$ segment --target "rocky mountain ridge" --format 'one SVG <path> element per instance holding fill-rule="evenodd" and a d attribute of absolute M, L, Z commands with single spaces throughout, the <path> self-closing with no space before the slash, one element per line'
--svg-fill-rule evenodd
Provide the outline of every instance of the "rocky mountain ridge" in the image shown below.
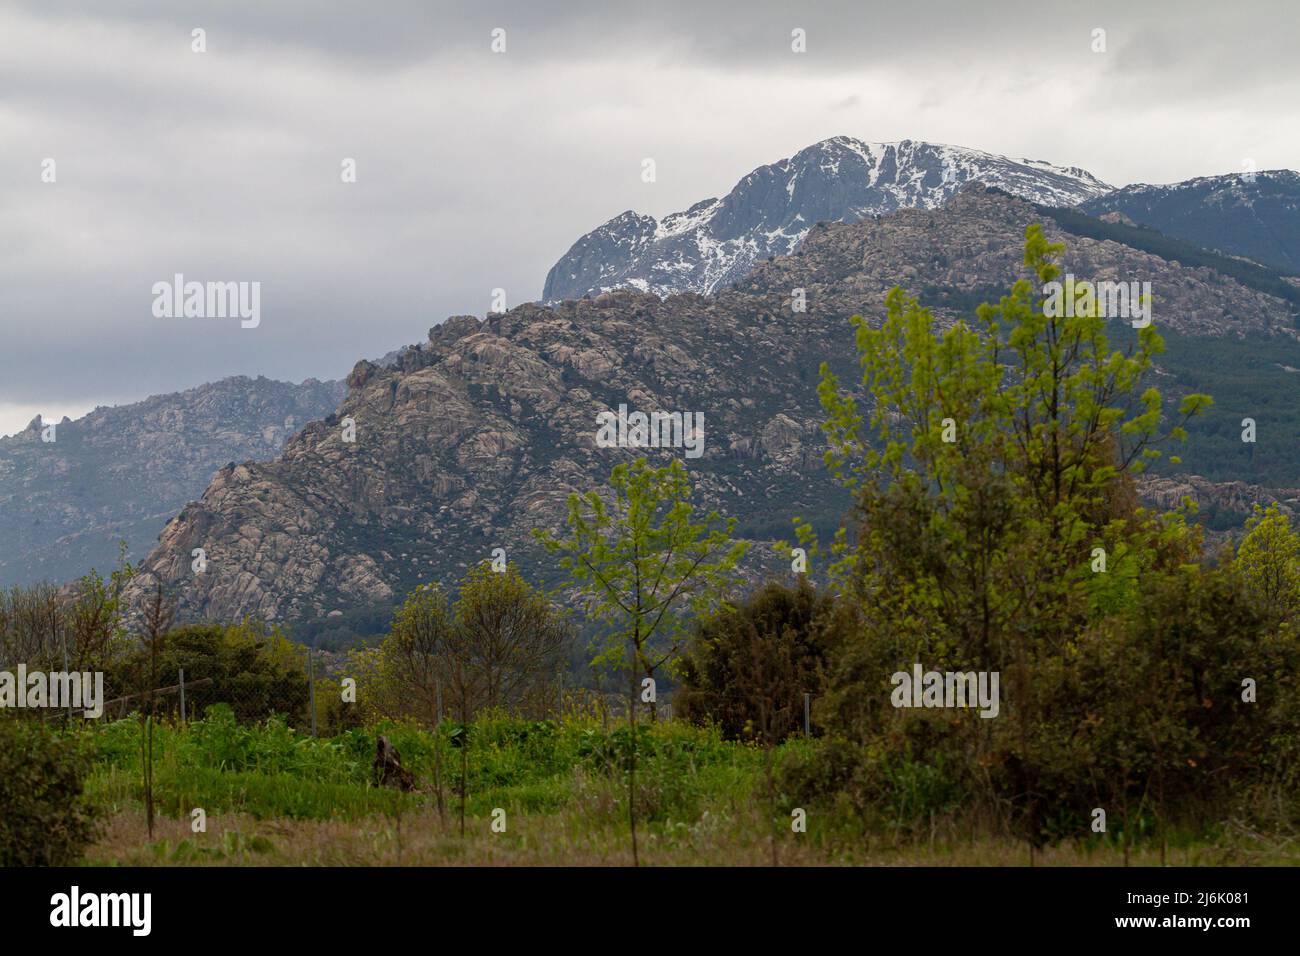
<path fill-rule="evenodd" d="M 127 540 L 130 558 L 141 559 L 156 543 L 158 530 L 206 487 L 215 471 L 230 461 L 273 458 L 296 429 L 333 411 L 345 393 L 344 383 L 307 380 L 299 384 L 239 376 L 121 406 L 101 407 L 76 420 L 65 418 L 48 433 L 39 415 L 22 433 L 0 439 L 0 585 L 28 584 L 44 578 L 60 584 L 95 567 L 105 574 L 118 560 L 118 540 Z"/>
<path fill-rule="evenodd" d="M 909 208 L 855 222 L 813 226 L 796 253 L 767 261 L 716 295 L 681 294 L 666 297 L 628 289 L 549 305 L 529 304 L 483 319 L 460 315 L 432 328 L 426 341 L 399 352 L 389 367 L 362 360 L 347 379 L 348 393 L 335 414 L 302 428 L 274 461 L 222 467 L 202 496 L 167 525 L 134 588 L 137 598 L 159 580 L 178 599 L 183 617 L 237 618 L 249 614 L 283 622 L 321 617 L 342 608 L 395 601 L 422 580 L 451 581 L 499 546 L 535 580 L 553 580 L 557 571 L 532 543 L 531 529 L 560 522 L 567 494 L 602 484 L 614 462 L 640 453 L 662 461 L 674 452 L 597 447 L 597 414 L 623 405 L 644 411 L 691 412 L 704 415 L 705 454 L 689 463 L 700 504 L 738 518 L 738 534 L 763 543 L 788 537 L 793 514 L 833 529 L 847 503 L 822 466 L 821 411 L 816 394 L 819 364 L 826 360 L 844 381 L 856 378 L 849 315 L 881 316 L 886 292 L 901 283 L 930 306 L 941 324 L 950 323 L 1021 276 L 1024 229 L 1042 221 L 1049 237 L 1069 244 L 1064 268 L 1082 277 L 1158 280 L 1156 325 L 1226 355 L 1236 342 L 1271 337 L 1294 348 L 1297 335 L 1289 303 L 1207 266 L 1182 265 L 1125 243 L 1071 233 L 1027 201 L 972 183 L 939 209 Z M 775 567 L 770 549 L 758 548 L 751 574 Z M 206 569 L 196 574 L 191 555 L 202 547 Z M 794 290 L 802 290 L 807 311 L 793 309 Z M 1174 372 L 1161 369 L 1171 393 L 1179 388 Z"/>
<path fill-rule="evenodd" d="M 1136 223 L 1154 228 L 1167 235 L 1231 254 L 1246 257 L 1294 275 L 1300 275 L 1300 174 L 1290 170 L 1272 170 L 1252 173 L 1202 177 L 1168 185 L 1134 184 L 1082 202 L 1079 209 L 1093 216 L 1118 214 Z"/>

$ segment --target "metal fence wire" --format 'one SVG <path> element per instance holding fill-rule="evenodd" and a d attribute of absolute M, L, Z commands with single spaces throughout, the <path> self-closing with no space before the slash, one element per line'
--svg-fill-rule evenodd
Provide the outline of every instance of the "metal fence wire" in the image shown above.
<path fill-rule="evenodd" d="M 337 681 L 325 676 L 316 654 L 309 650 L 302 657 L 300 666 L 281 666 L 272 673 L 259 672 L 215 673 L 201 661 L 195 666 L 147 674 L 98 673 L 104 685 L 98 720 L 113 721 L 136 715 L 183 722 L 203 718 L 214 707 L 228 707 L 239 724 L 256 723 L 275 716 L 296 730 L 318 735 L 323 724 L 336 725 L 344 715 L 342 709 L 329 702 L 339 700 Z M 40 705 L 0 707 L 0 718 L 86 721 L 91 702 L 78 695 L 74 702 L 63 691 L 58 697 L 48 692 Z M 57 673 L 35 666 L 25 672 L 41 675 L 49 688 L 60 682 Z M 319 693 L 322 679 L 329 685 L 323 697 Z M 78 679 L 81 672 L 62 671 Z"/>
<path fill-rule="evenodd" d="M 211 660 L 197 656 L 176 669 L 107 673 L 99 720 L 113 721 L 150 715 L 162 721 L 185 722 L 206 718 L 215 707 L 228 708 L 237 723 L 249 726 L 275 717 L 297 732 L 326 737 L 385 718 L 431 724 L 458 719 L 455 706 L 439 692 L 428 708 L 403 706 L 391 711 L 365 699 L 365 677 L 355 679 L 361 688 L 344 686 L 351 673 L 345 655 L 304 648 L 292 661 L 281 661 L 274 670 L 215 668 Z M 627 720 L 628 694 L 578 685 L 568 679 L 555 681 L 543 699 L 535 699 L 522 715 L 534 719 L 553 719 L 580 714 L 597 719 L 607 728 Z M 85 707 L 63 704 L 38 708 L 0 708 L 0 719 L 7 717 L 67 721 L 70 725 L 84 721 Z M 637 699 L 638 717 L 651 720 L 672 720 L 675 709 L 671 693 L 649 702 Z M 804 695 L 802 721 L 804 734 L 809 734 L 809 695 Z"/>

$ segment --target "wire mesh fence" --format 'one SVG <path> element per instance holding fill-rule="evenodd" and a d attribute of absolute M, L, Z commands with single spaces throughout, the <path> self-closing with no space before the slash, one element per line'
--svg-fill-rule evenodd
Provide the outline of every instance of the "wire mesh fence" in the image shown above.
<path fill-rule="evenodd" d="M 214 667 L 209 660 L 197 659 L 190 667 L 117 669 L 75 671 L 22 664 L 0 669 L 0 718 L 77 722 L 89 719 L 112 721 L 138 715 L 184 722 L 201 718 L 215 705 L 229 708 L 239 723 L 254 723 L 275 716 L 296 730 L 317 734 L 326 718 L 336 721 L 340 710 L 329 705 L 334 698 L 342 704 L 338 679 L 325 673 L 317 655 L 305 648 L 300 661 L 279 665 L 274 671 L 241 670 Z"/>
<path fill-rule="evenodd" d="M 430 726 L 471 721 L 484 711 L 546 721 L 572 716 L 593 718 L 609 729 L 628 720 L 630 706 L 635 705 L 638 720 L 698 719 L 697 707 L 677 713 L 673 692 L 650 697 L 580 684 L 572 675 L 557 675 L 526 700 L 486 705 L 480 698 L 462 710 L 455 690 L 432 679 L 424 686 L 389 680 L 356 664 L 347 654 L 296 647 L 272 668 L 218 663 L 209 655 L 170 655 L 166 665 L 113 670 L 102 673 L 103 687 L 93 700 L 44 697 L 39 706 L 0 707 L 0 717 L 23 717 L 79 724 L 88 718 L 109 721 L 150 716 L 160 720 L 182 723 L 202 719 L 215 707 L 227 708 L 239 724 L 255 724 L 274 718 L 300 733 L 323 737 L 387 719 Z M 810 731 L 810 695 L 803 694 L 799 713 L 790 715 L 806 736 Z M 46 673 L 51 688 L 55 674 Z"/>

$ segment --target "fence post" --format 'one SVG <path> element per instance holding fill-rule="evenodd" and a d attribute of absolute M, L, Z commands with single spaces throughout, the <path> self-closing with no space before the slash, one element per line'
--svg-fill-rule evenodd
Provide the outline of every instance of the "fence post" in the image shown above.
<path fill-rule="evenodd" d="M 179 671 L 179 685 L 180 715 L 181 723 L 185 724 L 187 717 L 185 691 L 184 672 L 183 667 Z"/>
<path fill-rule="evenodd" d="M 806 737 L 810 737 L 810 702 L 811 694 L 805 691 L 804 696 L 804 729 Z"/>
<path fill-rule="evenodd" d="M 63 651 L 63 667 L 65 676 L 69 673 L 69 659 L 68 655 L 65 635 Z M 72 720 L 72 716 L 71 695 L 69 693 L 68 697 L 66 711 L 66 718 L 68 726 L 71 726 Z"/>
<path fill-rule="evenodd" d="M 317 723 L 315 693 L 314 682 L 314 648 L 309 648 L 308 655 L 309 696 L 311 716 L 311 732 L 313 737 L 317 737 Z"/>

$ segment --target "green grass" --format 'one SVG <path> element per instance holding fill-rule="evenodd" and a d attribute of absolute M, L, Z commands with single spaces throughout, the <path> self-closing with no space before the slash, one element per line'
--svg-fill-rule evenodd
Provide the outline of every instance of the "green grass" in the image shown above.
<path fill-rule="evenodd" d="M 153 835 L 145 830 L 141 782 L 141 723 L 133 718 L 82 729 L 96 756 L 86 793 L 107 810 L 108 831 L 86 857 L 91 864 L 171 865 L 588 864 L 631 863 L 626 774 L 632 741 L 627 725 L 573 714 L 555 722 L 488 717 L 473 724 L 469 732 L 465 837 L 459 835 L 460 732 L 449 722 L 438 733 L 414 725 L 385 723 L 320 740 L 293 730 L 276 718 L 256 725 L 241 725 L 220 705 L 186 726 L 162 723 L 155 728 L 155 795 L 159 815 Z M 716 729 L 665 720 L 638 728 L 635 799 L 642 860 L 666 865 L 766 865 L 774 837 L 783 862 L 810 864 L 1023 864 L 1024 847 L 1003 835 L 974 827 L 961 811 L 930 813 L 921 829 L 893 816 L 907 816 L 906 805 L 871 824 L 841 802 L 807 805 L 807 833 L 794 835 L 789 824 L 796 797 L 777 791 L 775 809 L 768 804 L 763 749 L 722 739 Z M 1289 841 L 1213 829 L 1167 834 L 1172 859 L 1186 863 L 1297 862 Z M 1092 865 L 1123 863 L 1119 831 L 1104 836 L 1085 834 L 1045 851 L 1044 862 Z M 372 785 L 370 766 L 378 734 L 387 735 L 418 780 L 418 792 L 404 793 Z M 796 738 L 776 749 L 776 764 L 806 756 L 813 744 Z M 936 803 L 920 792 L 932 783 L 918 764 L 908 790 L 928 808 Z M 1140 837 L 1134 860 L 1159 861 L 1159 847 Z M 208 815 L 208 832 L 192 833 L 189 813 L 198 806 Z M 443 808 L 439 813 L 433 781 L 437 755 L 442 762 Z M 505 810 L 508 832 L 491 831 L 493 812 Z"/>
<path fill-rule="evenodd" d="M 227 708 L 215 707 L 206 718 L 183 727 L 161 722 L 154 733 L 155 796 L 162 813 L 180 818 L 199 805 L 210 813 L 239 812 L 257 819 L 337 820 L 426 808 L 433 798 L 436 754 L 441 754 L 444 803 L 458 805 L 461 758 L 455 724 L 445 724 L 440 734 L 412 725 L 385 723 L 322 740 L 303 735 L 276 718 L 254 726 L 238 725 Z M 595 719 L 574 718 L 559 722 L 483 719 L 470 727 L 466 773 L 467 813 L 488 814 L 497 806 L 518 813 L 554 812 L 600 790 L 615 804 L 623 797 L 631 737 L 625 725 L 603 729 Z M 720 789 L 753 786 L 761 766 L 761 751 L 722 740 L 716 731 L 669 721 L 638 729 L 638 801 L 647 822 L 698 815 Z M 129 718 L 91 730 L 97 765 L 86 786 L 91 797 L 117 809 L 141 797 L 141 724 Z M 372 785 L 370 766 L 379 734 L 387 735 L 419 782 L 422 792 L 406 794 Z"/>

